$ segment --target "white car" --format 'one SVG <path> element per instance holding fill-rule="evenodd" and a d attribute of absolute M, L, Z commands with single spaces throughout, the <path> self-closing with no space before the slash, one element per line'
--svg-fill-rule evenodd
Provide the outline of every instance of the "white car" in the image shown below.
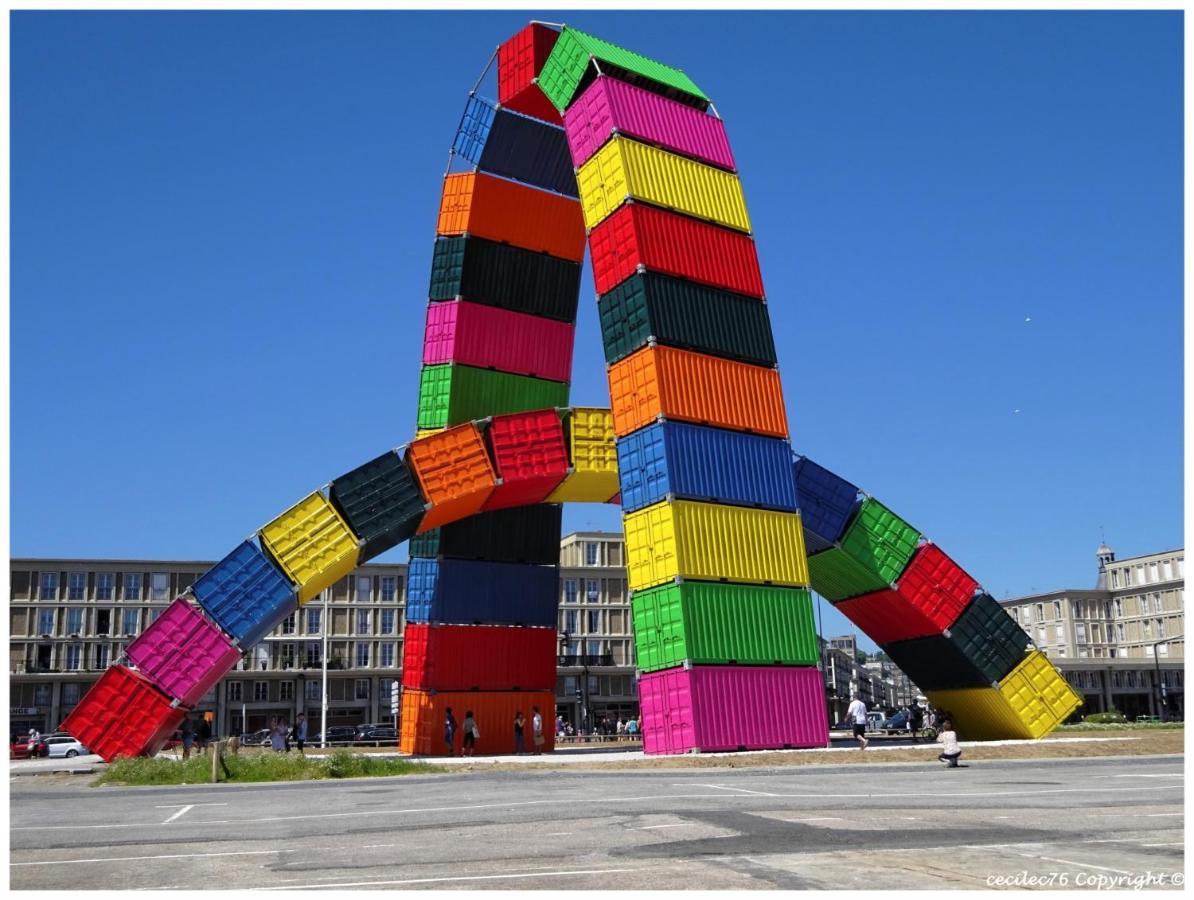
<path fill-rule="evenodd" d="M 88 755 L 92 752 L 72 736 L 50 736 L 44 739 L 48 749 L 48 757 L 53 758 L 72 758 L 82 755 Z"/>

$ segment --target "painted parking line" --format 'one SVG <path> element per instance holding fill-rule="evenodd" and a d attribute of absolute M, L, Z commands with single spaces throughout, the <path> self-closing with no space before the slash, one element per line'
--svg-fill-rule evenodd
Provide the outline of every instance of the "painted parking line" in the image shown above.
<path fill-rule="evenodd" d="M 10 862 L 10 867 L 108 863 L 123 863 L 129 861 L 140 861 L 197 858 L 276 854 L 301 852 L 299 849 L 275 849 L 270 850 L 236 851 L 201 853 L 173 854 L 75 859 L 62 859 L 21 862 Z M 304 848 L 304 852 L 313 849 L 327 849 L 325 848 Z"/>
<path fill-rule="evenodd" d="M 448 876 L 428 878 L 331 883 L 314 883 L 306 885 L 298 885 L 251 887 L 246 889 L 263 891 L 341 888 L 394 886 L 398 885 L 480 881 L 548 877 L 564 877 L 624 873 L 637 870 L 629 868 L 610 869 L 547 871 L 496 874 L 492 875 L 460 876 Z"/>

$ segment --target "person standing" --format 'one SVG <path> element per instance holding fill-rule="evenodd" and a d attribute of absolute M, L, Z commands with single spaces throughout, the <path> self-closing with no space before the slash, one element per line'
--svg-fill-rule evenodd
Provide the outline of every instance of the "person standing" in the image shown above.
<path fill-rule="evenodd" d="M 541 755 L 541 749 L 545 742 L 543 731 L 543 720 L 538 706 L 533 706 L 532 711 L 532 727 L 534 750 L 532 755 Z"/>
<path fill-rule="evenodd" d="M 853 727 L 853 735 L 859 742 L 859 749 L 865 750 L 869 743 L 865 735 L 867 723 L 867 708 L 856 692 L 853 695 L 847 711 L 847 720 L 851 722 Z"/>
<path fill-rule="evenodd" d="M 194 725 L 188 713 L 184 718 L 181 724 L 181 735 L 183 747 L 183 761 L 189 759 L 195 738 Z"/>
<path fill-rule="evenodd" d="M 206 753 L 212 734 L 211 722 L 205 715 L 200 721 L 199 726 L 197 743 L 201 753 Z"/>
<path fill-rule="evenodd" d="M 938 741 L 943 744 L 943 751 L 937 758 L 946 763 L 948 768 L 956 768 L 961 754 L 961 749 L 954 731 L 952 723 L 948 718 L 942 721 L 942 730 L 938 737 Z"/>
<path fill-rule="evenodd" d="M 305 755 L 304 750 L 305 743 L 308 738 L 308 723 L 304 713 L 300 713 L 296 718 L 293 730 L 293 734 L 300 755 Z"/>
<path fill-rule="evenodd" d="M 472 710 L 467 710 L 463 722 L 462 756 L 474 756 L 476 738 L 480 735 Z"/>
<path fill-rule="evenodd" d="M 919 731 L 923 728 L 924 711 L 919 705 L 918 701 L 914 698 L 908 712 L 908 724 L 914 744 L 918 742 Z"/>
<path fill-rule="evenodd" d="M 447 707 L 445 711 L 444 730 L 444 740 L 448 756 L 454 756 L 454 740 L 457 727 L 457 723 L 454 717 L 451 707 Z"/>
<path fill-rule="evenodd" d="M 271 748 L 277 752 L 283 752 L 286 748 L 287 743 L 286 734 L 285 720 L 276 718 L 271 719 L 270 734 Z"/>
<path fill-rule="evenodd" d="M 522 711 L 517 711 L 514 720 L 515 755 L 525 755 L 525 740 L 524 736 L 525 720 Z"/>

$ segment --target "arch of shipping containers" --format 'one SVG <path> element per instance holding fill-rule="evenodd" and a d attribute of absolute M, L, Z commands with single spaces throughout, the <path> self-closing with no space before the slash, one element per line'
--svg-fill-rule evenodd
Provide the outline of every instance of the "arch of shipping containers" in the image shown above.
<path fill-rule="evenodd" d="M 411 548 L 400 726 L 403 751 L 441 754 L 445 706 L 475 711 L 483 754 L 512 751 L 514 711 L 554 711 L 560 503 L 613 502 L 622 504 L 646 752 L 822 746 L 828 727 L 809 588 L 824 596 L 878 644 L 970 738 L 1043 737 L 1077 707 L 1081 700 L 1011 618 L 935 543 L 858 487 L 792 451 L 763 284 L 735 159 L 709 99 L 684 72 L 567 27 L 559 30 L 535 23 L 499 46 L 497 104 L 470 94 L 451 155 L 467 169 L 446 174 L 434 245 L 416 437 L 313 491 L 237 547 L 169 607 L 99 679 L 62 726 L 105 758 L 156 752 L 192 706 L 255 643 L 293 612 L 361 563 L 408 539 Z M 575 314 L 586 238 L 596 286 L 613 410 L 567 407 Z"/>

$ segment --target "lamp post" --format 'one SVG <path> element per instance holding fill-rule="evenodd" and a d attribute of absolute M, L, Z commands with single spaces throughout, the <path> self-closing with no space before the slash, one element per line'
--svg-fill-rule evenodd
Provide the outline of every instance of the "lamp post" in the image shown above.
<path fill-rule="evenodd" d="M 328 632 L 329 628 L 328 615 L 328 600 L 330 593 L 330 588 L 324 590 L 321 619 L 322 643 L 321 661 L 322 665 L 321 716 L 321 748 L 327 748 L 328 679 Z"/>
<path fill-rule="evenodd" d="M 1161 676 L 1159 665 L 1158 646 L 1162 643 L 1167 643 L 1167 641 L 1161 641 L 1152 643 L 1155 671 L 1155 686 L 1154 693 L 1159 694 L 1158 701 L 1158 712 L 1161 721 L 1166 721 L 1167 691 Z"/>

